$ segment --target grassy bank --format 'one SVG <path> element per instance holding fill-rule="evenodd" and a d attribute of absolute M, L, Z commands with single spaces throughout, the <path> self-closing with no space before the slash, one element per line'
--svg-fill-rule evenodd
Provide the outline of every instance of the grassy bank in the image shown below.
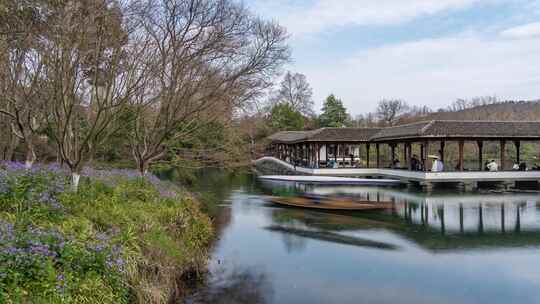
<path fill-rule="evenodd" d="M 212 237 L 212 228 L 209 218 L 199 210 L 198 203 L 180 189 L 162 182 L 153 176 L 141 179 L 131 170 L 86 170 L 78 193 L 69 192 L 68 178 L 58 166 L 37 166 L 27 171 L 18 163 L 1 163 L 0 168 L 0 303 L 163 303 L 182 294 L 182 279 L 203 269 L 207 258 L 207 247 Z"/>

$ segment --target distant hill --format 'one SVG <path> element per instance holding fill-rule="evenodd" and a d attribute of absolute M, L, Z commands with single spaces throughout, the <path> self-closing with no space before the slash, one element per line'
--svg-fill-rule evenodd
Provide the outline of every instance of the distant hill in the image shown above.
<path fill-rule="evenodd" d="M 406 115 L 400 119 L 399 124 L 430 120 L 491 120 L 514 121 L 540 121 L 540 100 L 535 101 L 506 101 L 489 104 L 473 106 L 463 109 L 455 110 L 447 109 L 423 115 Z"/>

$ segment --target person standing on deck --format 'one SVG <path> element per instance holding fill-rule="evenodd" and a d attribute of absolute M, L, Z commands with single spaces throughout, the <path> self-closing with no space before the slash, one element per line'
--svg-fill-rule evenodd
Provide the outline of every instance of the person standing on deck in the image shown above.
<path fill-rule="evenodd" d="M 487 165 L 487 167 L 488 171 L 493 172 L 498 171 L 498 164 L 494 161 L 496 160 L 491 160 Z"/>
<path fill-rule="evenodd" d="M 444 169 L 444 165 L 442 161 L 441 161 L 439 157 L 433 157 L 434 159 L 431 170 L 433 172 L 442 172 Z"/>

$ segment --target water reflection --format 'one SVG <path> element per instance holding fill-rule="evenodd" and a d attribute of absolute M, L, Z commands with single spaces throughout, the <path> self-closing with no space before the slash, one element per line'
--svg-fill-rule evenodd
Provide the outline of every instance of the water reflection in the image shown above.
<path fill-rule="evenodd" d="M 234 266 L 230 268 L 221 268 L 213 273 L 210 282 L 204 287 L 200 289 L 188 299 L 187 303 L 200 304 L 262 304 L 270 302 L 273 291 L 272 286 L 265 273 L 252 268 L 239 268 Z"/>
<path fill-rule="evenodd" d="M 388 243 L 375 241 L 361 238 L 348 236 L 325 231 L 317 231 L 302 229 L 280 226 L 268 226 L 267 230 L 280 233 L 288 237 L 283 239 L 287 241 L 292 235 L 292 239 L 300 239 L 297 242 L 301 243 L 301 247 L 297 245 L 295 249 L 304 249 L 306 246 L 302 239 L 312 239 L 332 243 L 359 247 L 363 247 L 387 250 L 395 250 L 399 247 Z"/>
<path fill-rule="evenodd" d="M 263 183 L 247 179 L 245 184 L 232 185 L 224 202 L 228 205 L 216 214 L 216 221 L 224 226 L 219 228 L 220 238 L 215 247 L 210 268 L 211 278 L 192 303 L 478 303 L 540 303 L 540 271 L 537 266 L 540 262 L 540 195 L 528 193 L 463 193 L 446 190 L 427 194 L 404 188 L 336 187 L 301 185 L 290 183 L 268 182 Z M 294 196 L 301 194 L 348 197 L 375 202 L 393 202 L 393 210 L 370 212 L 323 212 L 292 208 L 283 208 L 270 203 L 266 195 Z M 228 220 L 219 221 L 221 215 Z M 237 273 L 245 275 L 222 275 Z"/>
<path fill-rule="evenodd" d="M 433 228 L 438 228 L 443 234 L 450 233 L 517 232 L 522 230 L 533 231 L 540 231 L 540 217 L 538 212 L 540 204 L 540 194 L 523 194 L 513 193 L 509 194 L 493 193 L 467 193 L 435 192 L 428 195 L 420 192 L 413 192 L 401 189 L 387 188 L 352 187 L 332 187 L 303 185 L 299 186 L 292 184 L 287 185 L 275 183 L 265 183 L 261 184 L 270 193 L 274 195 L 297 195 L 301 193 L 306 193 L 319 195 L 338 196 L 346 195 L 374 202 L 392 201 L 395 206 L 394 213 L 410 224 L 415 225 L 429 226 Z"/>

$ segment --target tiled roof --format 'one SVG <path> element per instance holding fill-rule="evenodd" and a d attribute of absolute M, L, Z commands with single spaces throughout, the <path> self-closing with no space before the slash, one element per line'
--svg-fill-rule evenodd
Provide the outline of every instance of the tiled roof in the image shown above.
<path fill-rule="evenodd" d="M 309 137 L 309 141 L 315 141 L 320 142 L 337 140 L 347 142 L 365 142 L 369 141 L 371 137 L 378 133 L 381 129 L 377 128 L 322 128 L 312 133 Z"/>
<path fill-rule="evenodd" d="M 385 128 L 370 138 L 372 140 L 388 139 L 417 137 L 421 136 L 424 129 L 429 126 L 430 122 L 421 122 L 417 123 Z"/>
<path fill-rule="evenodd" d="M 531 138 L 540 139 L 540 122 L 522 122 L 500 121 L 438 121 L 434 121 L 424 122 L 407 125 L 393 127 L 384 129 L 370 139 L 376 141 L 412 138 L 471 138 L 524 138 L 522 139 Z"/>
<path fill-rule="evenodd" d="M 268 138 L 273 142 L 280 143 L 314 142 L 336 141 L 349 142 L 367 142 L 375 134 L 380 131 L 380 129 L 374 128 L 323 128 L 311 131 L 283 131 L 272 135 Z"/>
<path fill-rule="evenodd" d="M 527 139 L 536 139 L 540 140 L 540 121 L 532 122 L 500 121 L 465 121 L 435 120 L 379 129 L 377 128 L 326 128 L 310 131 L 291 131 L 279 132 L 269 137 L 270 140 L 276 143 L 321 142 L 357 142 L 380 141 L 421 138 L 473 138 L 480 139 L 484 138 Z"/>

